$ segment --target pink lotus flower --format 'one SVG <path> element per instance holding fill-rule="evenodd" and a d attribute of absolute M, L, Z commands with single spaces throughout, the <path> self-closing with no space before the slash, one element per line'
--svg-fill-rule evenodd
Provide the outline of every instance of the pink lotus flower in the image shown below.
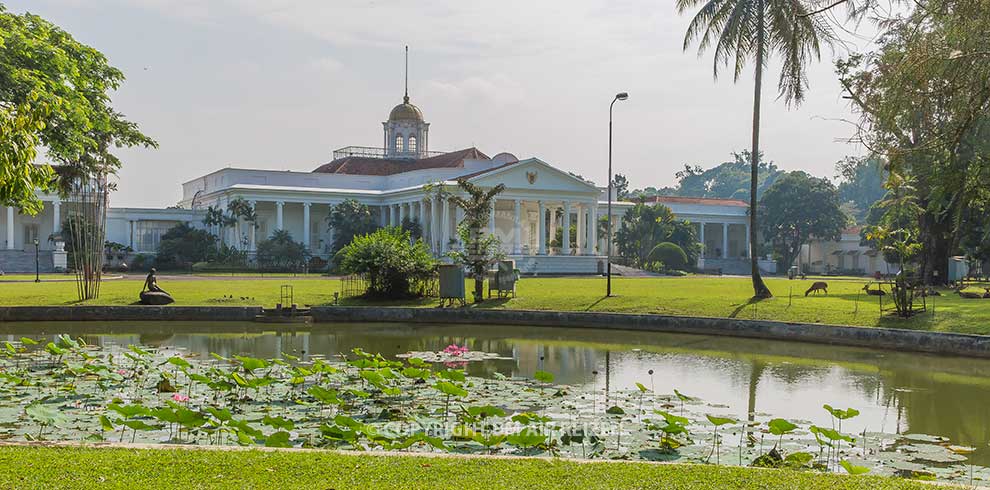
<path fill-rule="evenodd" d="M 123 369 L 118 369 L 115 371 L 117 375 L 126 376 L 127 374 L 127 370 Z"/>
<path fill-rule="evenodd" d="M 466 345 L 462 347 L 455 344 L 451 344 L 442 351 L 446 354 L 453 356 L 458 357 L 470 351 L 470 350 Z"/>
<path fill-rule="evenodd" d="M 184 395 L 180 393 L 176 393 L 172 395 L 172 400 L 177 402 L 184 403 L 189 401 L 189 396 Z"/>

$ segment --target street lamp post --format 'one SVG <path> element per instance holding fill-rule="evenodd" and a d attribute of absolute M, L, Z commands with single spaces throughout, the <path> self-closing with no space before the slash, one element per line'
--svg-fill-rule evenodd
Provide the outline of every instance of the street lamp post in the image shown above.
<path fill-rule="evenodd" d="M 36 277 L 35 281 L 36 283 L 40 282 L 40 257 L 39 238 L 34 238 L 33 242 L 36 249 Z"/>
<path fill-rule="evenodd" d="M 607 215 L 608 228 L 607 247 L 607 284 L 606 297 L 611 296 L 611 262 L 613 233 L 612 210 L 613 177 L 612 172 L 612 110 L 616 101 L 628 99 L 628 93 L 624 92 L 617 93 L 610 105 L 609 114 L 609 130 L 608 153 L 608 188 L 607 192 L 608 196 Z"/>

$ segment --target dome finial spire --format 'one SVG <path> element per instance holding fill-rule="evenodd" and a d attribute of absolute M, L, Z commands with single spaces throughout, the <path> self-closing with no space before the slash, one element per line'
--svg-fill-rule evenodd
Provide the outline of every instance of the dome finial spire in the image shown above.
<path fill-rule="evenodd" d="M 409 103 L 408 84 L 408 44 L 405 47 L 405 91 L 403 101 L 408 104 Z"/>

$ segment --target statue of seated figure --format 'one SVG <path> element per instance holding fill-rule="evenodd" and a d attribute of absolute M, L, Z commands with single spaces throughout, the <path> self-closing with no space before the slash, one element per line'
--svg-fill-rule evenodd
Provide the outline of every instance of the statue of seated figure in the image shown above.
<path fill-rule="evenodd" d="M 147 276 L 140 294 L 140 303 L 146 305 L 165 305 L 173 303 L 174 299 L 164 290 L 158 286 L 157 282 L 156 269 L 152 268 Z"/>

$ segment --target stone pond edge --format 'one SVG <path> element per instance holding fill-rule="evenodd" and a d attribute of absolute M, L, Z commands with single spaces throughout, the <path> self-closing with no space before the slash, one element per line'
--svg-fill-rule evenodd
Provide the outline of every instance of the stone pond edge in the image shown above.
<path fill-rule="evenodd" d="M 377 308 L 328 306 L 312 308 L 313 320 L 318 323 L 339 322 L 388 322 L 514 325 L 583 328 L 726 336 L 774 340 L 792 341 L 970 357 L 990 358 L 990 336 L 887 328 L 863 327 L 726 318 L 673 316 L 650 314 L 519 310 L 508 310 L 378 307 Z"/>
<path fill-rule="evenodd" d="M 463 324 L 491 324 L 601 329 L 728 336 L 760 339 L 792 341 L 970 357 L 990 358 L 990 336 L 887 328 L 861 327 L 743 319 L 671 316 L 647 314 L 456 308 L 360 307 L 325 306 L 312 308 L 313 321 L 317 323 L 388 322 Z M 0 322 L 71 321 L 252 321 L 263 312 L 261 307 L 241 306 L 13 306 L 0 308 Z"/>

